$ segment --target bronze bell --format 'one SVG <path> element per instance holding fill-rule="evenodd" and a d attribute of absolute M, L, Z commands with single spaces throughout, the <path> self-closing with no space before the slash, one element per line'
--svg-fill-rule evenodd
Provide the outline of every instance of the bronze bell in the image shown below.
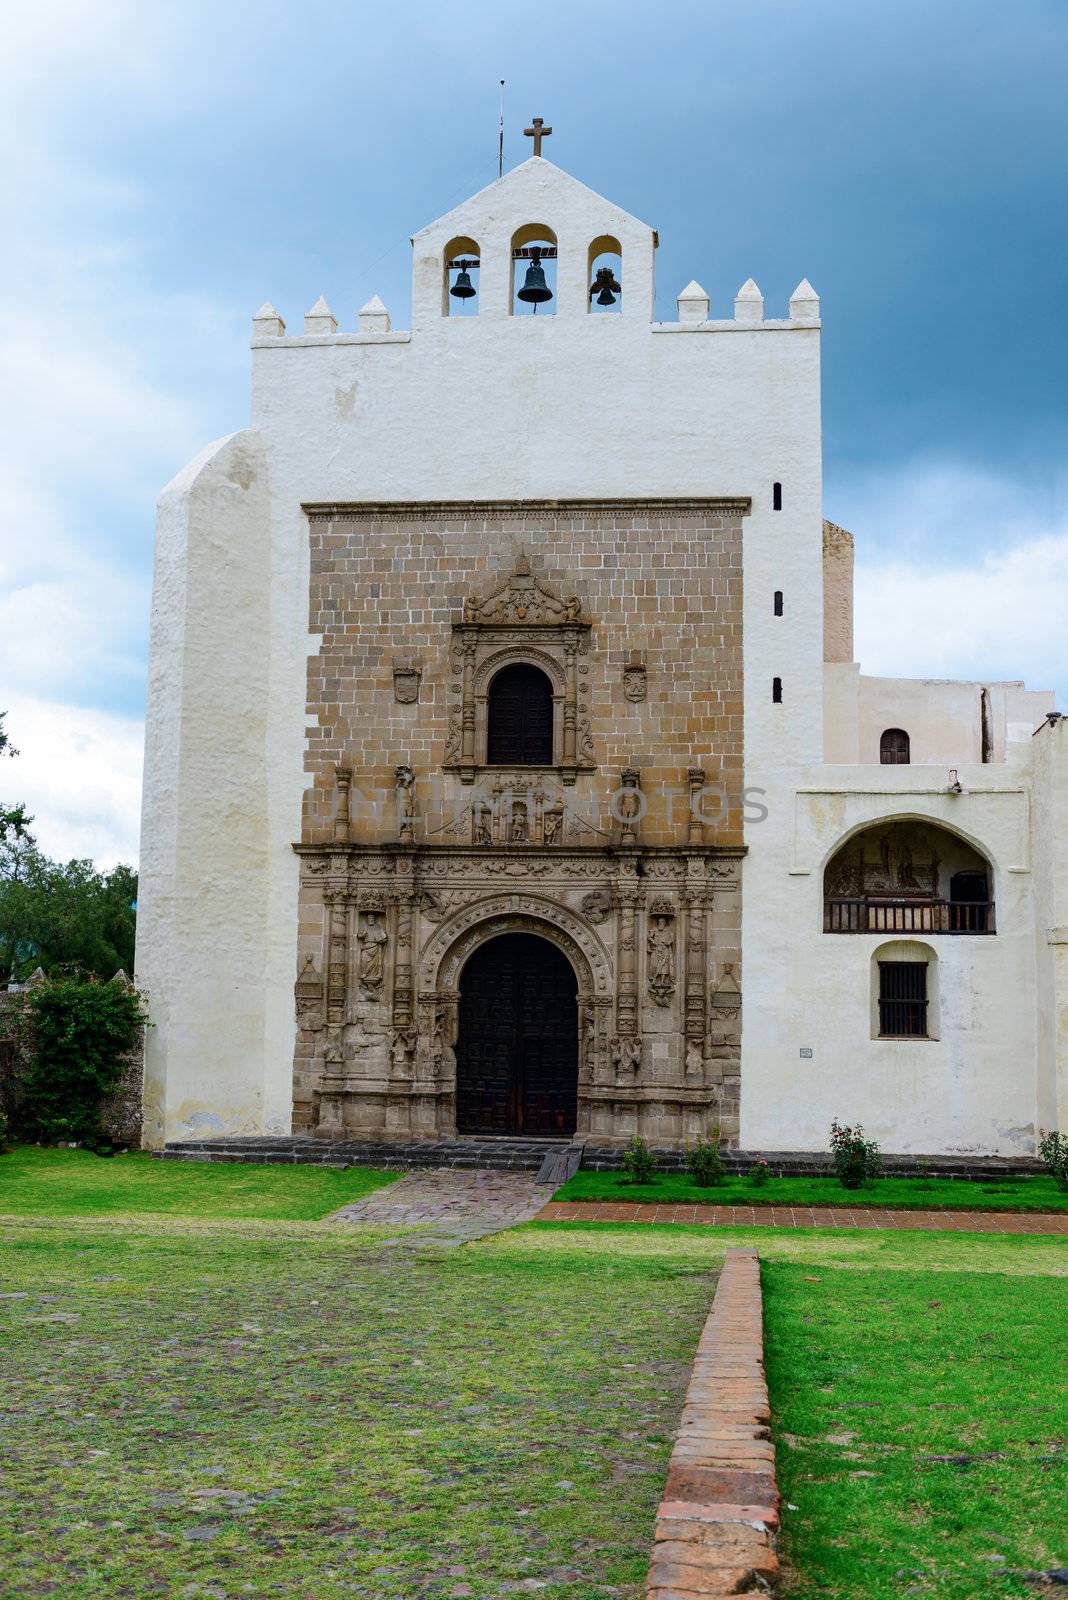
<path fill-rule="evenodd" d="M 544 270 L 540 263 L 540 253 L 534 250 L 532 263 L 526 272 L 524 285 L 518 292 L 517 298 L 522 301 L 536 305 L 552 300 L 552 292 L 547 285 Z"/>
<path fill-rule="evenodd" d="M 472 283 L 469 270 L 469 263 L 461 261 L 455 264 L 459 268 L 455 282 L 450 289 L 450 295 L 462 300 L 474 297 L 477 292 Z"/>
<path fill-rule="evenodd" d="M 608 306 L 615 304 L 615 296 L 621 293 L 621 286 L 616 280 L 610 267 L 602 267 L 597 270 L 594 283 L 590 291 L 591 299 L 596 294 L 597 305 Z"/>

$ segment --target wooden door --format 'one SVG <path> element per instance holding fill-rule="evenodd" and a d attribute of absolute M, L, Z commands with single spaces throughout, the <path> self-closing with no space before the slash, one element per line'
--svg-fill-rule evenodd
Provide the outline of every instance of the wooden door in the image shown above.
<path fill-rule="evenodd" d="M 578 1054 L 576 980 L 569 962 L 554 945 L 533 935 L 509 933 L 480 948 L 468 961 L 461 979 L 457 1057 L 457 1127 L 461 1133 L 569 1137 L 576 1127 Z"/>

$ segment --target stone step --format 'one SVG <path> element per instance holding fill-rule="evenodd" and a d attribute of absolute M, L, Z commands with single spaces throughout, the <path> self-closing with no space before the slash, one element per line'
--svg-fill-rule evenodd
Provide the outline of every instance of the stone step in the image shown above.
<path fill-rule="evenodd" d="M 538 1171 L 540 1181 L 558 1187 L 578 1170 L 619 1171 L 623 1164 L 623 1148 L 547 1139 L 461 1137 L 437 1141 L 320 1140 L 306 1135 L 274 1136 L 244 1135 L 170 1142 L 155 1156 L 165 1160 L 246 1162 L 256 1164 L 309 1164 L 336 1167 L 359 1165 L 406 1170 L 443 1167 Z M 1044 1172 L 1043 1163 L 1032 1159 L 981 1156 L 884 1155 L 886 1176 L 915 1176 L 925 1172 L 929 1177 L 964 1178 L 993 1183 L 1002 1178 Z M 827 1153 L 725 1150 L 723 1163 L 730 1174 L 744 1174 L 760 1159 L 766 1160 L 772 1176 L 833 1176 L 833 1166 Z M 659 1169 L 668 1173 L 686 1170 L 686 1150 L 652 1148 Z"/>

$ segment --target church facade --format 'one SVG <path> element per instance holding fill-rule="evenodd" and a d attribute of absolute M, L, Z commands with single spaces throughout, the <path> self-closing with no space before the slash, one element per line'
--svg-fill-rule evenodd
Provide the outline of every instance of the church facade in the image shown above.
<path fill-rule="evenodd" d="M 1064 732 L 1049 697 L 1015 684 L 955 685 L 865 679 L 852 659 L 852 537 L 821 518 L 819 300 L 802 280 L 783 318 L 770 318 L 751 279 L 721 320 L 695 282 L 679 295 L 677 322 L 654 321 L 655 232 L 536 155 L 415 237 L 411 329 L 398 332 L 376 298 L 345 333 L 320 299 L 293 336 L 270 305 L 254 317 L 252 425 L 206 449 L 162 494 L 157 528 L 137 967 L 151 1007 L 145 1090 L 146 1142 L 229 1133 L 312 1133 L 324 1139 L 528 1136 L 679 1146 L 715 1132 L 749 1149 L 823 1148 L 831 1116 L 864 1121 L 889 1150 L 1033 1152 L 1037 1128 L 1068 1119 Z"/>

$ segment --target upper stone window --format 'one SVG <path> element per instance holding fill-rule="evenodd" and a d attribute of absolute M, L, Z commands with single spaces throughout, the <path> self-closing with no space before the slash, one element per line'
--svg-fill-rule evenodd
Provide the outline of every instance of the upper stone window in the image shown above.
<path fill-rule="evenodd" d="M 479 307 L 480 255 L 479 247 L 475 240 L 466 236 L 458 236 L 448 243 L 443 253 L 444 271 L 443 300 L 443 314 L 449 317 L 477 315 Z"/>
<path fill-rule="evenodd" d="M 526 662 L 503 667 L 490 682 L 488 697 L 487 743 L 487 764 L 495 766 L 548 766 L 553 762 L 553 689 L 547 674 Z"/>
<path fill-rule="evenodd" d="M 591 242 L 588 251 L 588 308 L 591 313 L 600 314 L 622 311 L 622 280 L 621 247 L 618 239 L 604 234 Z"/>
<path fill-rule="evenodd" d="M 511 311 L 513 315 L 553 314 L 555 310 L 557 279 L 557 241 L 555 233 L 543 223 L 524 225 L 513 234 L 511 243 L 512 265 Z"/>
<path fill-rule="evenodd" d="M 910 738 L 905 730 L 898 728 L 889 728 L 882 733 L 880 741 L 880 764 L 910 764 Z"/>

